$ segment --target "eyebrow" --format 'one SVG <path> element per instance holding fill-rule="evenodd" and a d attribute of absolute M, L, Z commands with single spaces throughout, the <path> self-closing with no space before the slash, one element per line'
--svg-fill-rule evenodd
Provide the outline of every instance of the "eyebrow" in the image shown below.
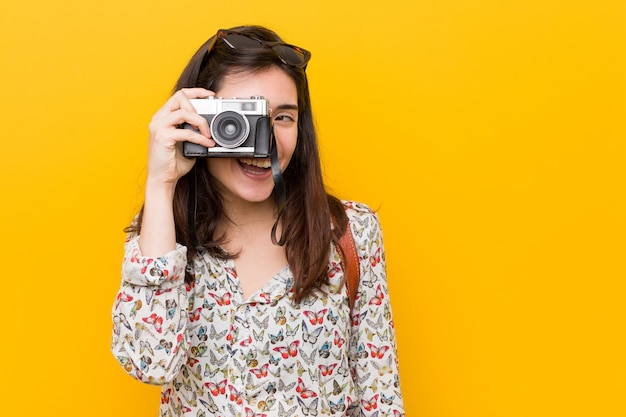
<path fill-rule="evenodd" d="M 280 105 L 275 108 L 273 109 L 277 111 L 284 110 L 298 110 L 298 106 L 294 104 L 282 104 L 284 105 Z"/>

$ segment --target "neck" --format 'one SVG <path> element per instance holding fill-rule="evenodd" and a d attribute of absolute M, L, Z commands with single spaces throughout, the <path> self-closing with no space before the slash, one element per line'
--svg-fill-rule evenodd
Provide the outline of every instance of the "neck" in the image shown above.
<path fill-rule="evenodd" d="M 258 233 L 267 234 L 268 237 L 277 215 L 276 203 L 271 198 L 262 202 L 254 202 L 238 201 L 235 203 L 231 201 L 225 203 L 225 210 L 229 220 L 226 220 L 219 228 L 225 235 L 228 241 L 237 241 L 243 238 L 247 238 Z"/>

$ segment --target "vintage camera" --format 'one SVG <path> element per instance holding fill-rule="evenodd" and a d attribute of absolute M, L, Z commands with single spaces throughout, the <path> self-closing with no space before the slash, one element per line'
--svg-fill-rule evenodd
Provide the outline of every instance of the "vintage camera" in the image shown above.
<path fill-rule="evenodd" d="M 204 99 L 194 99 L 190 100 L 196 111 L 208 121 L 213 139 L 216 143 L 215 147 L 208 148 L 188 141 L 183 143 L 183 155 L 189 157 L 269 157 L 271 149 L 271 123 L 269 102 L 261 96 L 253 96 L 249 99 L 235 98 L 224 98 L 208 97 Z M 190 125 L 184 124 L 183 128 L 194 129 Z"/>

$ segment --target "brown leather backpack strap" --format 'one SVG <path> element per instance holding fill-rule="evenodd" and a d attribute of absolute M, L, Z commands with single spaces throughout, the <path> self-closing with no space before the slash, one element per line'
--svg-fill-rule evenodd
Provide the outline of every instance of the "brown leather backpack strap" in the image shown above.
<path fill-rule="evenodd" d="M 341 250 L 339 251 L 342 258 L 342 266 L 344 270 L 345 282 L 349 294 L 350 306 L 351 310 L 353 308 L 355 301 L 360 279 L 360 266 L 358 254 L 352 233 L 350 225 L 348 224 L 344 233 L 341 237 L 339 243 Z"/>

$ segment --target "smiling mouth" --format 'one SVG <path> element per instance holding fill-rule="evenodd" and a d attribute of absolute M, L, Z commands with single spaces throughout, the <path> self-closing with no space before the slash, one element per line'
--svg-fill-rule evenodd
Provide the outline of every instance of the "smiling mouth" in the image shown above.
<path fill-rule="evenodd" d="M 263 173 L 267 171 L 271 167 L 271 163 L 269 159 L 249 158 L 239 158 L 238 161 L 242 168 L 247 171 L 253 173 Z"/>

